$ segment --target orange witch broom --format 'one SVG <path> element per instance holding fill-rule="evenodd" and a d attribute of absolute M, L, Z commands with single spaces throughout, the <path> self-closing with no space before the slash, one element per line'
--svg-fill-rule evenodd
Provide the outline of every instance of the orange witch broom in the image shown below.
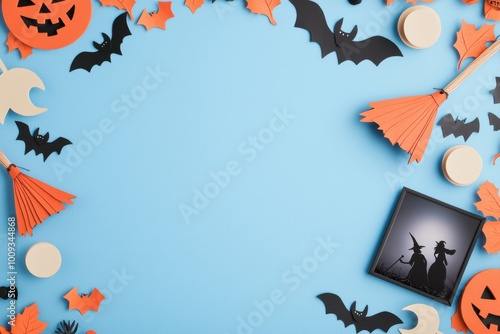
<path fill-rule="evenodd" d="M 374 122 L 380 125 L 378 129 L 383 131 L 384 136 L 391 141 L 392 145 L 399 144 L 399 146 L 411 155 L 408 163 L 415 161 L 420 162 L 424 153 L 431 135 L 438 108 L 455 89 L 472 73 L 500 49 L 500 39 L 492 44 L 452 81 L 444 88 L 432 94 L 399 98 L 369 103 L 369 105 L 373 108 L 360 114 L 365 117 L 360 122 Z"/>
<path fill-rule="evenodd" d="M 65 209 L 63 203 L 72 204 L 71 199 L 76 197 L 28 176 L 20 172 L 19 168 L 10 162 L 1 150 L 0 152 L 0 162 L 7 170 L 13 181 L 15 208 L 17 219 L 17 223 L 19 234 L 25 236 L 27 231 L 32 236 L 32 231 L 35 226 L 42 223 L 48 217 Z"/>

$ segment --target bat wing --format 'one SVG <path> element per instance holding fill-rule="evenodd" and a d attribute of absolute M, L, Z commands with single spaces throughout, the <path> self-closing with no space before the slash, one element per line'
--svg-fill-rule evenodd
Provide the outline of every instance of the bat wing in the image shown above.
<path fill-rule="evenodd" d="M 18 135 L 16 139 L 17 140 L 23 141 L 25 144 L 25 154 L 29 153 L 30 151 L 35 150 L 35 154 L 37 152 L 36 149 L 38 145 L 37 145 L 35 140 L 30 130 L 28 125 L 22 122 L 18 121 L 15 122 L 17 126 L 19 131 Z"/>
<path fill-rule="evenodd" d="M 386 38 L 381 36 L 375 36 L 361 41 L 353 41 L 352 44 L 344 42 L 339 47 L 337 54 L 339 64 L 348 60 L 352 61 L 357 64 L 364 60 L 369 60 L 377 66 L 384 60 L 390 57 L 397 56 L 403 56 L 400 50 L 393 42 Z"/>
<path fill-rule="evenodd" d="M 326 314 L 335 314 L 337 317 L 337 319 L 343 322 L 345 327 L 347 327 L 354 323 L 351 313 L 345 306 L 342 300 L 338 295 L 330 293 L 324 293 L 317 296 L 320 300 L 324 303 L 325 307 Z"/>
<path fill-rule="evenodd" d="M 87 298 L 88 298 L 87 302 L 88 306 L 88 310 L 91 310 L 97 312 L 99 308 L 100 304 L 105 298 L 103 294 L 96 288 L 94 288 L 92 292 Z"/>
<path fill-rule="evenodd" d="M 338 47 L 335 43 L 334 35 L 328 26 L 323 12 L 320 6 L 315 2 L 307 0 L 290 0 L 296 10 L 297 14 L 295 25 L 295 27 L 307 30 L 310 34 L 310 41 L 318 43 L 321 49 L 322 57 L 324 57 L 332 52 L 337 51 Z"/>
<path fill-rule="evenodd" d="M 110 62 L 111 58 L 110 51 L 105 51 L 86 52 L 82 52 L 77 55 L 74 59 L 72 63 L 70 68 L 70 72 L 76 69 L 83 69 L 90 72 L 93 66 L 97 65 L 101 65 L 102 63 L 106 61 Z"/>
<path fill-rule="evenodd" d="M 361 320 L 359 320 L 355 323 L 356 331 L 359 332 L 363 330 L 366 330 L 370 332 L 374 331 L 376 329 L 380 329 L 385 332 L 386 332 L 394 325 L 403 323 L 401 319 L 395 315 L 389 312 L 381 312 L 372 316 L 368 316 Z"/>
<path fill-rule="evenodd" d="M 467 141 L 470 136 L 474 133 L 478 133 L 480 128 L 480 126 L 478 118 L 477 118 L 472 121 L 464 124 L 460 127 L 454 137 L 463 136 L 465 141 Z"/>
<path fill-rule="evenodd" d="M 40 150 L 44 157 L 44 162 L 52 153 L 56 152 L 54 153 L 60 154 L 64 146 L 72 144 L 68 139 L 61 137 L 59 137 L 59 138 L 50 143 L 48 143 L 42 146 L 41 145 L 39 150 Z"/>
<path fill-rule="evenodd" d="M 494 129 L 494 131 L 496 131 L 500 130 L 500 118 L 494 114 L 490 112 L 489 111 L 488 116 L 490 125 L 492 125 Z"/>
<path fill-rule="evenodd" d="M 131 35 L 130 31 L 127 24 L 127 13 L 125 12 L 121 14 L 114 20 L 112 28 L 111 49 L 110 54 L 115 54 L 122 55 L 121 50 L 121 45 L 125 37 Z"/>
<path fill-rule="evenodd" d="M 453 128 L 455 125 L 455 121 L 452 115 L 451 114 L 447 114 L 440 120 L 438 124 L 441 128 L 442 132 L 444 138 L 448 136 L 453 133 Z"/>
<path fill-rule="evenodd" d="M 84 303 L 81 296 L 79 295 L 77 290 L 75 286 L 62 298 L 66 299 L 69 303 L 68 308 L 70 310 L 76 309 L 79 310 L 82 314 L 86 313 L 81 311 L 84 309 Z"/>

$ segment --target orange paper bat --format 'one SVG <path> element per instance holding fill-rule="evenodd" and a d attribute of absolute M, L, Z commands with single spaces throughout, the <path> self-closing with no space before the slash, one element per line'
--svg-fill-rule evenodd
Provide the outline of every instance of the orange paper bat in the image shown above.
<path fill-rule="evenodd" d="M 100 304 L 105 298 L 97 288 L 94 288 L 90 295 L 85 294 L 79 295 L 76 287 L 72 288 L 64 297 L 64 299 L 68 300 L 69 304 L 68 309 L 71 310 L 75 309 L 79 310 L 83 316 L 89 310 L 96 312 L 98 311 Z"/>
<path fill-rule="evenodd" d="M 171 9 L 171 2 L 164 2 L 158 1 L 158 11 L 149 13 L 144 9 L 139 18 L 137 23 L 143 25 L 147 30 L 151 30 L 153 28 L 159 28 L 165 30 L 166 28 L 166 21 L 174 16 L 174 15 Z"/>
<path fill-rule="evenodd" d="M 7 39 L 6 43 L 5 43 L 8 48 L 8 52 L 10 53 L 16 49 L 18 49 L 20 53 L 22 59 L 26 59 L 27 57 L 33 53 L 32 48 L 22 42 L 9 31 L 7 35 Z"/>

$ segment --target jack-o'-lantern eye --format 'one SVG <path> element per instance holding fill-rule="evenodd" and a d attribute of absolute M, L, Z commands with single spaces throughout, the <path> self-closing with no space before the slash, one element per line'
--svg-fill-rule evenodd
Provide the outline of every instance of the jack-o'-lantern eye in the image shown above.
<path fill-rule="evenodd" d="M 53 49 L 63 47 L 70 44 L 78 39 L 86 29 L 90 21 L 92 9 L 92 5 L 91 0 L 7 0 L 1 2 L 4 19 L 9 30 L 15 37 L 25 44 L 34 48 L 47 49 Z"/>

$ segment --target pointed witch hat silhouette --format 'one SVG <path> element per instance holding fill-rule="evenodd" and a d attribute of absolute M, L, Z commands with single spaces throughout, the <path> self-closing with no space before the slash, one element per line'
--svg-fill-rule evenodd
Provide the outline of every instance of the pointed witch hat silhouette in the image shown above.
<path fill-rule="evenodd" d="M 411 233 L 409 233 L 413 241 L 414 246 L 408 250 L 422 249 L 420 248 L 426 247 L 424 246 L 420 246 L 414 237 Z"/>

